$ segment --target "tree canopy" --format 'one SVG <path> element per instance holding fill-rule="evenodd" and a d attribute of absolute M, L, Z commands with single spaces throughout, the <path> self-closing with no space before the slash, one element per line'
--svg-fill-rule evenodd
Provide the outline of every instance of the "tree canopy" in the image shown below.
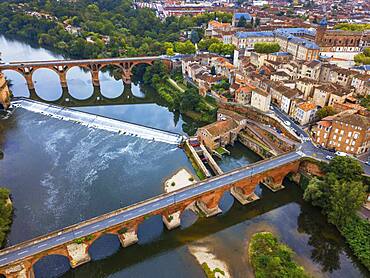
<path fill-rule="evenodd" d="M 336 113 L 336 112 L 332 106 L 324 106 L 323 108 L 319 109 L 316 113 L 316 115 L 320 120 L 328 116 L 335 115 Z"/>
<path fill-rule="evenodd" d="M 51 18 L 39 18 L 27 14 L 11 0 L 3 0 L 0 5 L 0 33 L 20 38 L 47 48 L 60 51 L 67 56 L 79 58 L 90 58 L 150 55 L 160 55 L 169 52 L 168 48 L 176 49 L 172 47 L 165 47 L 166 42 L 175 43 L 179 41 L 182 31 L 202 26 L 212 20 L 217 19 L 223 22 L 231 22 L 232 14 L 219 12 L 207 13 L 195 16 L 168 17 L 164 20 L 159 19 L 151 9 L 133 9 L 134 2 L 130 0 L 95 0 L 63 1 L 55 0 L 41 1 L 35 0 L 27 1 L 25 8 L 29 11 L 39 11 L 51 15 Z M 179 44 L 181 52 L 193 53 L 194 47 L 186 44 L 185 49 Z M 80 28 L 77 33 L 68 32 L 65 24 L 69 24 L 76 28 Z M 196 42 L 201 38 L 195 30 L 191 37 L 192 42 Z M 103 39 L 104 36 L 109 36 L 110 40 L 105 43 Z M 89 42 L 85 39 L 89 36 L 93 39 Z"/>
<path fill-rule="evenodd" d="M 311 201 L 313 205 L 322 207 L 324 213 L 327 214 L 329 222 L 338 226 L 341 227 L 345 226 L 351 218 L 359 209 L 366 199 L 366 187 L 363 183 L 363 169 L 360 163 L 353 158 L 337 156 L 326 166 L 322 166 L 326 174 L 322 179 L 314 178 L 310 182 L 304 193 L 304 199 L 307 201 Z"/>
<path fill-rule="evenodd" d="M 357 54 L 354 56 L 354 60 L 357 64 L 361 64 L 368 65 L 370 64 L 370 47 L 368 47 L 364 49 L 362 53 Z"/>
<path fill-rule="evenodd" d="M 278 43 L 266 42 L 259 42 L 254 44 L 254 50 L 258 53 L 267 53 L 265 54 L 277 52 L 280 50 L 280 46 Z"/>

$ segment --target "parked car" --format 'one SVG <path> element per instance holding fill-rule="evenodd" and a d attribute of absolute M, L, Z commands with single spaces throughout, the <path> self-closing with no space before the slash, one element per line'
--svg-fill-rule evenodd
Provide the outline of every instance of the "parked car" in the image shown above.
<path fill-rule="evenodd" d="M 284 121 L 284 124 L 288 126 L 291 126 L 291 123 L 288 121 Z"/>
<path fill-rule="evenodd" d="M 340 156 L 347 156 L 347 153 L 338 151 L 337 152 L 336 150 L 335 155 Z"/>
<path fill-rule="evenodd" d="M 333 156 L 329 155 L 328 154 L 325 158 L 328 160 L 332 160 L 333 158 Z"/>

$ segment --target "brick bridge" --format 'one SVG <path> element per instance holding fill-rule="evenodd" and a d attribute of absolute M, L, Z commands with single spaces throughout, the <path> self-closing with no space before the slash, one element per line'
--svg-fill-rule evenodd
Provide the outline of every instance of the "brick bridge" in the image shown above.
<path fill-rule="evenodd" d="M 0 251 L 0 276 L 11 277 L 34 277 L 33 265 L 42 258 L 49 255 L 62 255 L 69 259 L 71 267 L 74 268 L 90 260 L 89 249 L 93 242 L 105 234 L 114 234 L 118 236 L 122 246 L 126 247 L 138 241 L 137 232 L 139 224 L 150 216 L 161 215 L 165 225 L 169 230 L 181 225 L 181 214 L 187 209 L 196 210 L 208 217 L 215 215 L 221 212 L 218 206 L 220 200 L 225 192 L 230 192 L 241 204 L 247 204 L 256 199 L 254 192 L 257 185 L 263 183 L 272 189 L 280 188 L 285 177 L 290 173 L 297 173 L 301 168 L 308 169 L 313 165 L 309 160 L 305 159 L 305 155 L 299 151 L 295 151 L 276 157 L 245 166 L 228 173 L 199 182 L 193 185 L 170 193 L 166 193 L 130 206 L 91 219 L 4 249 Z"/>
<path fill-rule="evenodd" d="M 0 71 L 9 70 L 18 71 L 26 80 L 29 91 L 34 90 L 34 85 L 32 76 L 35 71 L 42 68 L 52 70 L 58 74 L 62 88 L 67 88 L 67 71 L 76 66 L 89 70 L 91 72 L 93 85 L 97 87 L 99 86 L 99 71 L 108 66 L 113 66 L 119 68 L 122 74 L 122 79 L 125 84 L 131 84 L 132 70 L 136 65 L 143 64 L 151 65 L 154 61 L 159 60 L 163 61 L 169 68 L 172 65 L 171 60 L 163 56 L 152 56 L 150 57 L 115 58 L 94 59 L 78 60 L 57 60 L 43 61 L 21 62 L 13 62 L 6 64 L 0 64 Z"/>

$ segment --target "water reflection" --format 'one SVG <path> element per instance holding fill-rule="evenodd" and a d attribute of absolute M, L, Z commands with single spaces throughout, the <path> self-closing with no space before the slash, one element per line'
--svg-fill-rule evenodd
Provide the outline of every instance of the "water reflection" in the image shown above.
<path fill-rule="evenodd" d="M 34 85 L 36 93 L 39 97 L 47 101 L 53 101 L 57 100 L 61 98 L 63 93 L 59 77 L 57 73 L 52 70 L 48 69 L 42 69 L 42 68 L 37 70 L 32 74 L 32 78 Z"/>
<path fill-rule="evenodd" d="M 93 93 L 94 89 L 92 82 L 92 78 L 91 73 L 89 70 L 77 66 L 70 68 L 67 72 L 67 83 L 69 94 L 74 98 L 80 100 L 85 100 L 89 98 Z"/>

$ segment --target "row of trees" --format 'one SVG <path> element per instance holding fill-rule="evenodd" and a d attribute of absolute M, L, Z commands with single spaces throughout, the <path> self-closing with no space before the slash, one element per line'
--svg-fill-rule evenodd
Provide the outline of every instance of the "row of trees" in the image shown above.
<path fill-rule="evenodd" d="M 254 50 L 258 53 L 265 53 L 267 54 L 277 52 L 280 50 L 280 46 L 278 43 L 266 42 L 259 42 L 254 44 Z"/>
<path fill-rule="evenodd" d="M 181 31 L 201 26 L 216 18 L 224 22 L 231 22 L 231 14 L 225 13 L 209 13 L 196 16 L 168 17 L 163 21 L 158 18 L 152 10 L 146 9 L 132 9 L 133 0 L 117 0 L 95 1 L 86 0 L 72 1 L 47 0 L 43 1 L 32 0 L 20 10 L 12 0 L 3 0 L 0 5 L 0 33 L 12 35 L 47 48 L 51 48 L 69 56 L 81 58 L 123 56 L 158 55 L 164 54 L 169 50 L 165 46 L 166 41 L 174 44 L 180 40 Z M 57 17 L 57 19 L 38 18 L 25 14 L 24 10 L 45 12 Z M 64 29 L 65 23 L 81 28 L 81 33 L 77 35 L 71 34 Z M 190 43 L 184 45 L 178 45 L 180 53 L 194 51 L 194 45 L 189 51 Z M 111 37 L 107 44 L 101 40 L 102 35 Z M 196 41 L 200 39 L 199 32 L 191 38 Z M 92 36 L 94 43 L 85 41 L 87 36 Z M 176 51 L 175 44 L 172 50 Z"/>
<path fill-rule="evenodd" d="M 198 42 L 198 47 L 200 50 L 207 51 L 223 55 L 232 55 L 234 51 L 236 48 L 234 45 L 230 44 L 224 44 L 223 42 L 216 38 L 204 38 Z"/>
<path fill-rule="evenodd" d="M 349 31 L 361 31 L 370 30 L 370 24 L 358 24 L 344 23 L 340 23 L 336 25 L 335 24 L 334 29 L 337 29 Z"/>
<path fill-rule="evenodd" d="M 353 158 L 347 157 L 341 157 L 337 156 L 327 165 L 321 166 L 325 174 L 322 178 L 313 178 L 309 183 L 304 193 L 304 199 L 321 208 L 323 213 L 327 216 L 329 222 L 336 225 L 362 263 L 370 270 L 370 234 L 370 222 L 361 219 L 357 216 L 357 212 L 366 199 L 368 187 L 364 184 L 363 169 L 360 163 Z"/>

